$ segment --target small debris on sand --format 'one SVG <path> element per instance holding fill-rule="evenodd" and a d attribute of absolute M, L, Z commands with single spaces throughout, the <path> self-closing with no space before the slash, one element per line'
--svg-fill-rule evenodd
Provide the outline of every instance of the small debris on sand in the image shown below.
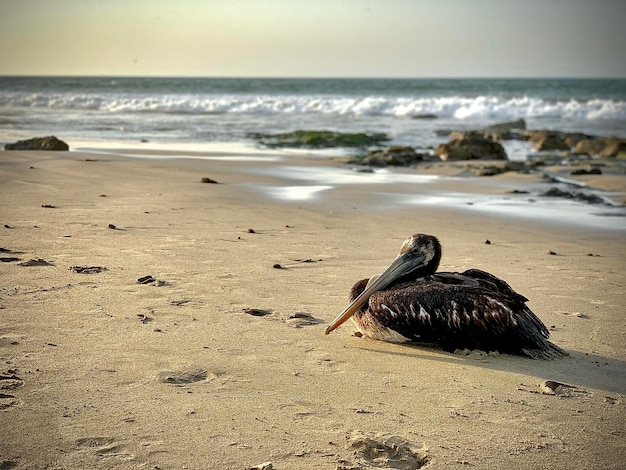
<path fill-rule="evenodd" d="M 247 230 L 247 233 L 251 233 L 252 234 L 256 233 L 254 229 L 250 228 Z"/>
<path fill-rule="evenodd" d="M 286 322 L 289 326 L 296 328 L 301 328 L 305 326 L 313 325 L 323 323 L 323 320 L 315 318 L 312 314 L 305 312 L 296 312 L 292 315 L 290 315 Z"/>
<path fill-rule="evenodd" d="M 215 184 L 219 184 L 218 181 L 214 180 L 211 178 L 207 177 L 203 177 L 201 180 L 202 183 Z"/>
<path fill-rule="evenodd" d="M 69 269 L 77 273 L 82 274 L 93 274 L 102 272 L 107 270 L 107 268 L 106 267 L 96 266 L 71 266 Z"/>
<path fill-rule="evenodd" d="M 287 269 L 285 268 L 281 265 L 282 264 L 277 263 L 273 265 L 273 268 L 278 269 Z"/>
<path fill-rule="evenodd" d="M 164 371 L 159 374 L 159 381 L 165 383 L 177 385 L 184 385 L 202 381 L 207 379 L 208 375 L 207 371 L 203 369 L 194 369 L 192 370 L 170 371 Z"/>
<path fill-rule="evenodd" d="M 42 204 L 41 207 L 44 208 L 56 208 L 56 206 L 48 204 Z"/>
<path fill-rule="evenodd" d="M 353 466 L 352 462 L 346 460 L 342 461 L 342 465 L 337 466 L 337 469 L 366 468 L 386 468 L 414 470 L 424 467 L 429 461 L 426 449 L 414 445 L 408 441 L 398 436 L 393 436 L 370 433 L 365 434 L 355 432 L 347 436 L 347 449 L 353 450 L 353 455 L 357 465 Z"/>
<path fill-rule="evenodd" d="M 245 308 L 244 307 L 243 312 L 253 316 L 264 316 L 272 314 L 272 312 L 270 309 L 250 308 Z"/>
<path fill-rule="evenodd" d="M 539 386 L 542 394 L 564 396 L 572 396 L 572 392 L 576 389 L 574 386 L 566 384 L 551 380 L 547 380 Z"/>
<path fill-rule="evenodd" d="M 137 281 L 139 284 L 159 286 L 163 286 L 169 284 L 165 281 L 159 280 L 150 275 L 148 275 L 138 279 Z"/>
<path fill-rule="evenodd" d="M 246 467 L 246 470 L 273 470 L 273 463 L 268 461 L 254 466 L 248 467 Z"/>
<path fill-rule="evenodd" d="M 108 228 L 114 230 L 118 229 L 117 228 L 114 224 L 108 224 Z"/>
<path fill-rule="evenodd" d="M 145 324 L 146 324 L 153 320 L 148 316 L 142 313 L 138 314 L 137 315 L 137 316 L 142 323 Z"/>
<path fill-rule="evenodd" d="M 32 259 L 18 264 L 21 266 L 54 266 L 52 263 L 45 260 L 41 258 L 35 258 L 37 259 Z"/>

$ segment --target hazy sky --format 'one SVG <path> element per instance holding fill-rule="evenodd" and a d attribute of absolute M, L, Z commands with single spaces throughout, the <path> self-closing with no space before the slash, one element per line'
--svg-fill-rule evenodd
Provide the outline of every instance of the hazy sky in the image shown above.
<path fill-rule="evenodd" d="M 626 77 L 626 0 L 176 0 L 0 0 L 0 75 L 110 75 L 322 77 L 508 77 L 553 76 Z"/>

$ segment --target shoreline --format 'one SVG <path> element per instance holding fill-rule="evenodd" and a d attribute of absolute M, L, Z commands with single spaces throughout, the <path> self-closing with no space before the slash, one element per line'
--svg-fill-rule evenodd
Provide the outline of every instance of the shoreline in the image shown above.
<path fill-rule="evenodd" d="M 257 192 L 278 202 L 329 204 L 335 206 L 342 201 L 342 195 L 328 195 L 360 189 L 363 197 L 369 210 L 400 210 L 421 206 L 442 210 L 477 212 L 504 218 L 524 220 L 528 223 L 555 224 L 560 226 L 591 230 L 626 230 L 626 175 L 614 171 L 601 175 L 568 176 L 569 167 L 546 166 L 545 170 L 527 174 L 511 171 L 495 176 L 474 176 L 469 174 L 472 167 L 485 167 L 502 165 L 501 161 L 474 161 L 426 162 L 410 167 L 371 168 L 347 163 L 348 157 L 328 151 L 320 151 L 263 149 L 241 144 L 220 144 L 200 150 L 165 148 L 112 148 L 105 150 L 88 149 L 87 153 L 135 158 L 173 160 L 184 166 L 202 166 L 203 160 L 219 166 L 220 170 L 233 174 L 246 173 L 261 179 L 271 175 L 276 183 L 269 188 L 257 185 Z M 600 199 L 605 199 L 608 204 L 595 204 L 558 197 L 542 197 L 542 192 L 554 187 L 560 187 L 567 191 L 571 184 Z M 560 178 L 563 182 L 551 181 L 543 175 L 549 175 Z M 246 167 L 235 167 L 238 162 Z M 184 160 L 197 160 L 196 164 Z M 80 154 L 83 150 L 71 151 Z"/>
<path fill-rule="evenodd" d="M 319 199 L 290 202 L 267 197 L 267 188 L 293 185 L 283 174 L 267 171 L 267 161 L 247 161 L 246 170 L 229 160 L 153 159 L 56 152 L 4 152 L 0 161 L 3 258 L 20 258 L 1 263 L 0 314 L 1 391 L 0 464 L 14 468 L 251 468 L 270 461 L 274 468 L 376 468 L 376 449 L 384 449 L 383 458 L 402 459 L 418 453 L 428 458 L 428 468 L 619 468 L 626 457 L 624 438 L 626 363 L 623 328 L 625 250 L 623 232 L 527 222 L 522 219 L 415 205 L 400 209 L 377 205 L 381 186 L 409 192 L 430 190 L 412 181 L 341 185 L 341 190 L 325 190 Z M 355 337 L 351 323 L 324 337 L 323 329 L 345 306 L 353 282 L 380 271 L 394 257 L 403 239 L 418 231 L 439 236 L 444 248 L 441 270 L 458 271 L 474 267 L 494 273 L 530 299 L 529 305 L 551 331 L 552 341 L 570 353 L 564 360 L 538 361 L 509 355 L 450 354 L 433 347 L 382 343 Z M 336 171 L 336 162 L 302 156 L 287 161 L 307 174 L 312 166 Z M 247 315 L 245 308 L 270 310 L 266 316 Z M 104 267 L 88 275 L 73 267 Z M 50 265 L 19 265 L 40 258 Z M 317 185 L 294 178 L 294 186 Z M 310 314 L 314 320 L 297 318 L 298 311 Z M 207 176 L 222 184 L 200 183 Z M 392 443 L 405 454 L 391 454 Z M 155 282 L 140 283 L 149 274 Z M 373 176 L 354 172 L 354 178 Z"/>

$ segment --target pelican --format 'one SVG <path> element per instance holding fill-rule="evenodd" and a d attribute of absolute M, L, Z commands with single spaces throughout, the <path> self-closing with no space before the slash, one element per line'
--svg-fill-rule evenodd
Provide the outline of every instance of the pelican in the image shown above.
<path fill-rule="evenodd" d="M 470 269 L 460 273 L 436 272 L 441 259 L 441 244 L 436 237 L 424 234 L 416 234 L 404 241 L 396 258 L 380 275 L 358 281 L 351 290 L 349 306 L 326 327 L 324 334 L 328 334 L 350 318 L 355 322 L 362 335 L 373 339 L 398 343 L 411 341 L 436 344 L 448 352 L 458 349 L 476 349 L 523 355 L 538 359 L 548 359 L 567 355 L 564 351 L 549 341 L 549 332 L 539 318 L 526 306 L 527 298 L 514 291 L 506 282 L 487 272 L 477 269 Z"/>

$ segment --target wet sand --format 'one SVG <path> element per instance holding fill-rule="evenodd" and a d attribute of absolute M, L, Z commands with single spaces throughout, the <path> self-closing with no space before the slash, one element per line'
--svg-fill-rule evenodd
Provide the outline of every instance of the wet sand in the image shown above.
<path fill-rule="evenodd" d="M 0 468 L 268 468 L 281 469 L 322 468 L 415 468 L 425 461 L 429 468 L 621 468 L 626 458 L 625 425 L 626 361 L 624 322 L 626 248 L 623 231 L 543 223 L 428 205 L 383 205 L 379 198 L 389 184 L 399 193 L 430 192 L 413 181 L 350 185 L 320 191 L 324 198 L 275 199 L 268 189 L 285 185 L 284 176 L 267 171 L 264 159 L 238 166 L 228 159 L 202 160 L 134 159 L 76 153 L 3 152 L 0 161 L 1 226 L 0 341 Z M 529 305 L 551 330 L 552 340 L 570 354 L 562 360 L 540 361 L 506 355 L 450 354 L 433 347 L 381 343 L 356 337 L 351 323 L 324 337 L 323 329 L 346 305 L 347 294 L 354 281 L 378 272 L 392 259 L 404 238 L 417 231 L 438 235 L 445 249 L 441 270 L 485 269 L 501 277 L 530 299 Z M 305 168 L 314 161 L 305 156 L 288 162 Z M 336 162 L 314 160 L 315 165 L 335 168 Z M 454 191 L 476 183 L 458 180 Z M 207 176 L 221 184 L 200 183 Z"/>

